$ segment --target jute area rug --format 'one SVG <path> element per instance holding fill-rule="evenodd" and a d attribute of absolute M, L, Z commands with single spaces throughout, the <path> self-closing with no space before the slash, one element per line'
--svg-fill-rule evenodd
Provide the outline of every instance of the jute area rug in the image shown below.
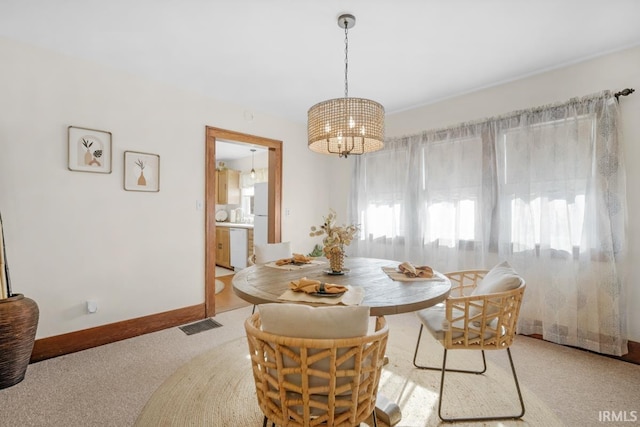
<path fill-rule="evenodd" d="M 136 421 L 135 426 L 140 427 L 153 426 L 244 426 L 262 426 L 263 417 L 257 402 L 246 340 L 240 337 L 196 357 L 173 373 L 153 394 Z M 412 366 L 413 348 L 387 348 L 390 363 L 384 367 L 379 389 L 387 398 L 399 404 L 402 412 L 402 419 L 398 425 L 414 427 L 452 424 L 441 423 L 437 413 L 440 372 L 419 370 Z M 484 375 L 452 373 L 446 376 L 443 410 L 448 416 L 480 416 L 498 413 L 518 413 L 518 403 L 516 391 L 510 373 L 487 361 L 489 367 Z M 548 426 L 559 426 L 563 425 L 547 406 L 521 384 L 527 413 L 521 420 L 486 423 L 458 423 L 454 425 Z M 449 351 L 450 367 L 464 367 L 474 369 L 481 364 L 480 353 L 476 351 Z M 425 353 L 425 362 L 438 364 L 443 349 L 434 340 Z"/>

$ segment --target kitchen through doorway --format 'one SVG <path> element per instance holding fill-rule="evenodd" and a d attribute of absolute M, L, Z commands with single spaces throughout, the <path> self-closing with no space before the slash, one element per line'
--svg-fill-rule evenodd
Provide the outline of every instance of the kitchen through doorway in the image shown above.
<path fill-rule="evenodd" d="M 206 240 L 205 255 L 205 317 L 211 317 L 227 308 L 225 304 L 237 305 L 230 282 L 233 265 L 244 266 L 249 255 L 253 253 L 253 241 L 279 242 L 281 237 L 282 163 L 282 141 L 211 127 L 206 127 L 205 231 Z M 222 291 L 220 282 L 226 282 Z"/>

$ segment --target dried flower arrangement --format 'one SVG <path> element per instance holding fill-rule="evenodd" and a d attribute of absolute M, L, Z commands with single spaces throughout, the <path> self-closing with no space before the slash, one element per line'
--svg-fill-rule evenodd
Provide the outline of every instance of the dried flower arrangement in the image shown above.
<path fill-rule="evenodd" d="M 332 269 L 339 272 L 342 268 L 342 258 L 344 254 L 344 246 L 349 246 L 359 231 L 359 225 L 355 224 L 336 226 L 336 212 L 331 208 L 328 214 L 324 219 L 324 223 L 318 227 L 312 225 L 310 235 L 312 237 L 324 235 L 323 242 L 324 245 L 323 250 L 325 256 L 331 260 L 334 258 L 339 258 L 339 260 L 332 261 Z"/>

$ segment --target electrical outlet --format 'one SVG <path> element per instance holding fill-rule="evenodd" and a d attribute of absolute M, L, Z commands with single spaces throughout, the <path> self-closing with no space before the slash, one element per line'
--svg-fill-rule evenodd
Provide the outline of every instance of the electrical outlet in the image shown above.
<path fill-rule="evenodd" d="M 98 308 L 97 301 L 93 300 L 87 300 L 86 303 L 86 308 L 88 313 L 92 314 L 96 312 L 97 312 Z"/>

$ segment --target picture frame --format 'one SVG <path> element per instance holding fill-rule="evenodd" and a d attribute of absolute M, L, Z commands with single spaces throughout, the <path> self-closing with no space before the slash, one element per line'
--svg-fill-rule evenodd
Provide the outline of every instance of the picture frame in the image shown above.
<path fill-rule="evenodd" d="M 128 191 L 159 192 L 160 168 L 160 156 L 156 154 L 131 151 L 124 151 L 124 189 Z"/>
<path fill-rule="evenodd" d="M 112 172 L 112 132 L 75 126 L 68 126 L 68 170 L 73 171 L 103 173 L 108 174 Z"/>

